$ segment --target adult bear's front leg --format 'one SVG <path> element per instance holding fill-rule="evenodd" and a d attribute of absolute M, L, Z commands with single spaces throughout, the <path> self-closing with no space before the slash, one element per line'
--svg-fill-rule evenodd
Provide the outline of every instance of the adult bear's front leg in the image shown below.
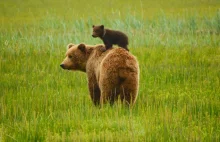
<path fill-rule="evenodd" d="M 96 106 L 99 105 L 100 105 L 100 90 L 98 85 L 95 81 L 94 83 L 94 80 L 89 80 L 88 87 L 89 85 L 90 96 L 93 102 Z"/>

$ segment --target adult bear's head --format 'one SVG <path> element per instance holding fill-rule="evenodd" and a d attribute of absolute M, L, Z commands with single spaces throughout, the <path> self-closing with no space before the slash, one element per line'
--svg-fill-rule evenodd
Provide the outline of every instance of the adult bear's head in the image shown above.
<path fill-rule="evenodd" d="M 77 45 L 70 43 L 67 47 L 66 57 L 62 63 L 60 65 L 63 69 L 72 70 L 77 70 L 81 71 L 86 72 L 86 65 L 89 57 L 92 52 L 95 48 L 96 53 L 102 54 L 105 50 L 103 49 L 105 49 L 104 45 L 100 44 L 101 45 L 87 45 L 82 43 Z"/>
<path fill-rule="evenodd" d="M 68 48 L 66 53 L 66 57 L 62 63 L 60 65 L 63 69 L 72 70 L 76 70 L 85 71 L 86 65 L 86 63 L 88 59 L 88 55 L 91 49 L 87 47 L 86 46 L 85 44 L 81 44 L 75 45 L 71 43 L 72 44 L 68 44 L 67 48 Z"/>

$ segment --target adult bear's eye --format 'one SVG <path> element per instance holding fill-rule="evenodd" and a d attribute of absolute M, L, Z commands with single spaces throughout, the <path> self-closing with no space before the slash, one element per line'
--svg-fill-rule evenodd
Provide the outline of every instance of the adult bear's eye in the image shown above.
<path fill-rule="evenodd" d="M 70 55 L 67 57 L 72 58 L 72 56 Z"/>

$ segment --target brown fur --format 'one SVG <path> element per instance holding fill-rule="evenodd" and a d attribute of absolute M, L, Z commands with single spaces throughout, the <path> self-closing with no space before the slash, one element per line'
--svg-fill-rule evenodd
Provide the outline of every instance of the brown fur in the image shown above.
<path fill-rule="evenodd" d="M 93 32 L 92 36 L 95 37 L 99 37 L 104 42 L 106 49 L 107 50 L 113 46 L 113 44 L 117 44 L 118 46 L 123 48 L 127 50 L 128 51 L 130 50 L 127 48 L 128 44 L 128 39 L 127 35 L 123 33 L 120 31 L 118 31 L 107 29 L 104 28 L 104 25 L 98 26 L 94 26 L 93 24 Z"/>
<path fill-rule="evenodd" d="M 67 50 L 66 57 L 60 66 L 64 69 L 75 70 L 79 70 L 87 73 L 89 91 L 94 104 L 97 105 L 109 102 L 112 104 L 114 103 L 116 99 L 120 98 L 124 102 L 130 105 L 134 104 L 138 95 L 139 77 L 139 69 L 138 62 L 134 56 L 125 50 L 121 48 L 113 48 L 104 52 L 103 53 L 101 49 L 105 47 L 102 45 L 91 46 L 83 44 L 78 45 L 68 45 L 69 49 Z"/>

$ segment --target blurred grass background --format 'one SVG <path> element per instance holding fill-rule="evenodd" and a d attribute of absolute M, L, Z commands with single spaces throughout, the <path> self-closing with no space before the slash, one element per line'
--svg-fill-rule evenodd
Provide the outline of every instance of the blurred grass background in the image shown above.
<path fill-rule="evenodd" d="M 29 0 L 9 0 L 0 2 L 0 131 L 0 141 L 219 141 L 220 127 L 219 129 L 220 83 L 220 2 L 216 0 L 189 0 L 185 1 L 175 0 L 134 1 L 130 0 L 113 1 L 103 1 L 99 0 L 87 1 L 83 0 L 79 1 L 69 0 L 58 1 L 44 0 L 35 1 Z M 107 105 L 102 109 L 94 107 L 88 94 L 86 74 L 79 72 L 70 72 L 62 70 L 58 65 L 63 61 L 66 50 L 66 45 L 71 42 L 78 43 L 97 44 L 103 41 L 91 37 L 93 24 L 103 24 L 108 28 L 120 30 L 128 34 L 130 51 L 138 58 L 140 67 L 140 86 L 138 100 L 133 110 L 126 109 L 119 103 L 112 107 Z"/>
<path fill-rule="evenodd" d="M 202 47 L 211 45 L 217 47 L 219 46 L 220 19 L 219 2 L 215 0 L 171 1 L 173 0 L 164 1 L 160 0 L 152 1 L 101 1 L 97 0 L 90 2 L 82 1 L 78 2 L 74 1 L 51 1 L 47 0 L 43 1 L 1 1 L 0 17 L 1 25 L 1 35 L 4 39 L 0 41 L 3 47 L 5 41 L 13 37 L 17 39 L 27 40 L 37 48 L 40 46 L 42 40 L 49 41 L 52 47 L 54 44 L 62 46 L 70 41 L 75 43 L 84 42 L 92 44 L 100 43 L 101 40 L 91 38 L 91 25 L 103 24 L 108 28 L 125 31 L 127 33 L 130 39 L 130 47 L 167 46 L 197 46 Z"/>

